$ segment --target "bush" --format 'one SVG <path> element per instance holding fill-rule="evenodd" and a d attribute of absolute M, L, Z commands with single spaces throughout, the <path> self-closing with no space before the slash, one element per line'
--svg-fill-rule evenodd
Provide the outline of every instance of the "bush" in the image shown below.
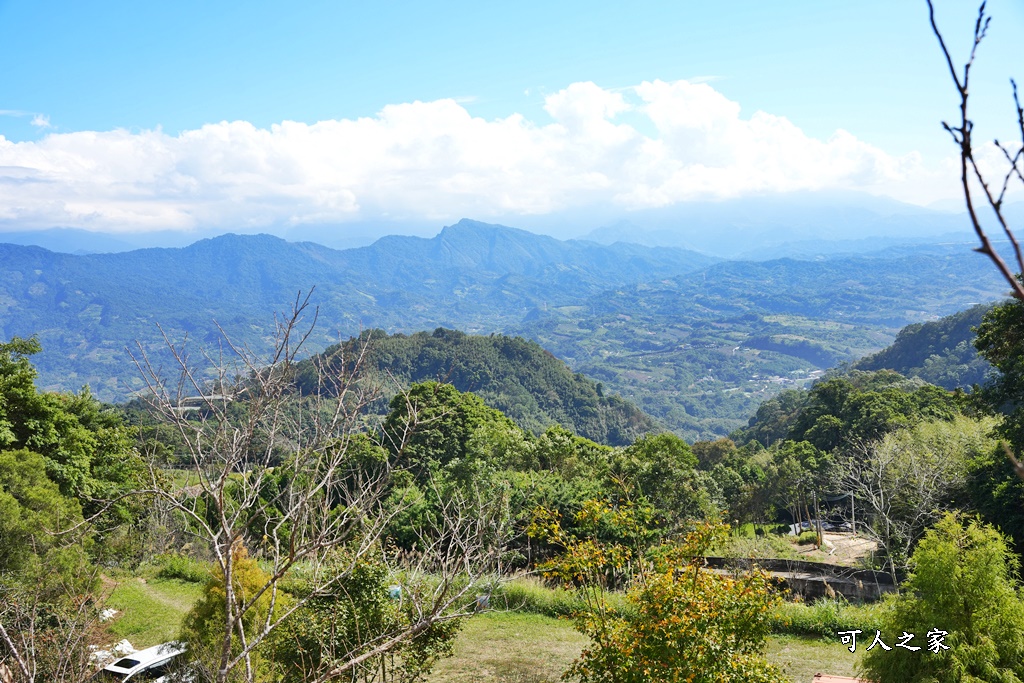
<path fill-rule="evenodd" d="M 771 629 L 773 633 L 800 635 L 818 635 L 834 639 L 839 631 L 859 629 L 865 633 L 871 633 L 882 628 L 881 623 L 882 604 L 866 605 L 853 605 L 841 598 L 836 599 L 823 599 L 811 604 L 799 602 L 789 602 L 778 605 L 771 611 Z"/>
<path fill-rule="evenodd" d="M 606 544 L 593 537 L 582 539 L 567 535 L 552 512 L 539 509 L 530 528 L 531 535 L 544 535 L 562 545 L 566 551 L 541 567 L 548 575 L 570 585 L 579 585 L 587 606 L 574 616 L 576 629 L 591 639 L 591 643 L 563 675 L 563 680 L 578 680 L 582 683 L 665 683 L 685 680 L 695 683 L 778 683 L 785 680 L 781 671 L 763 657 L 765 641 L 770 629 L 770 610 L 778 602 L 770 576 L 758 570 L 738 579 L 708 570 L 702 561 L 709 548 L 720 547 L 727 537 L 727 526 L 702 524 L 682 541 L 648 549 L 644 557 L 619 544 Z M 588 501 L 575 518 L 581 529 L 593 530 L 608 522 L 628 530 L 644 522 L 633 507 L 622 503 L 616 509 L 599 501 Z M 612 610 L 608 598 L 615 595 L 606 589 L 615 573 L 632 568 L 633 572 L 626 595 L 628 609 Z"/>
<path fill-rule="evenodd" d="M 156 577 L 166 579 L 176 579 L 193 583 L 204 583 L 210 580 L 211 573 L 208 565 L 192 558 L 177 554 L 166 554 L 155 557 L 155 563 L 159 568 Z"/>
<path fill-rule="evenodd" d="M 797 538 L 797 544 L 802 545 L 817 544 L 817 533 L 814 531 L 803 531 Z"/>
<path fill-rule="evenodd" d="M 495 609 L 533 613 L 557 618 L 572 616 L 586 608 L 586 602 L 578 593 L 561 587 L 552 587 L 539 578 L 528 576 L 521 576 L 501 585 L 491 596 L 491 607 Z M 625 610 L 627 603 L 624 594 L 608 594 L 609 605 L 614 612 Z"/>
<path fill-rule="evenodd" d="M 1024 678 L 1024 634 L 1019 626 L 1024 622 L 1024 601 L 1020 597 L 1018 580 L 1019 560 L 1010 552 L 1002 535 L 991 527 L 971 519 L 965 524 L 960 516 L 948 513 L 919 543 L 910 561 L 912 571 L 899 595 L 888 599 L 884 605 L 881 634 L 895 640 L 903 632 L 916 635 L 909 645 L 922 647 L 916 652 L 894 647 L 890 651 L 875 648 L 866 653 L 862 661 L 865 676 L 880 683 L 912 682 L 957 683 L 964 681 L 984 681 L 996 683 L 1017 683 Z M 929 650 L 928 633 L 936 630 L 946 634 L 942 641 L 946 649 Z"/>
<path fill-rule="evenodd" d="M 214 570 L 207 572 L 207 580 L 201 596 L 184 618 L 181 629 L 181 640 L 185 641 L 194 664 L 201 679 L 213 680 L 218 667 L 225 639 L 227 590 L 226 577 L 215 563 Z M 233 591 L 239 606 L 251 600 L 267 582 L 269 577 L 248 554 L 243 545 L 237 543 L 233 550 Z M 241 618 L 241 625 L 248 639 L 259 632 L 268 619 L 288 609 L 292 603 L 291 597 L 280 591 L 275 595 L 267 590 L 258 597 Z M 269 648 L 265 642 L 250 652 L 256 681 L 273 680 L 272 661 L 268 656 Z M 231 654 L 234 658 L 241 653 L 241 639 L 231 639 Z M 243 667 L 236 667 L 228 680 L 241 680 Z"/>

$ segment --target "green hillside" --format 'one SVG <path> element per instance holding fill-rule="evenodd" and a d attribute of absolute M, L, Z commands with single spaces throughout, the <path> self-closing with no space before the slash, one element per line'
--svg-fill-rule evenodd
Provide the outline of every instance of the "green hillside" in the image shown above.
<path fill-rule="evenodd" d="M 992 308 L 991 304 L 975 306 L 932 322 L 913 324 L 901 329 L 892 345 L 855 363 L 852 368 L 869 371 L 887 369 L 894 370 L 907 377 L 917 377 L 946 389 L 969 388 L 976 384 L 983 384 L 987 376 L 992 370 L 991 365 L 979 356 L 973 344 L 976 335 L 974 329 L 981 321 L 983 316 Z"/>
<path fill-rule="evenodd" d="M 558 424 L 593 441 L 610 445 L 627 445 L 643 434 L 658 430 L 654 421 L 631 403 L 615 395 L 606 394 L 603 386 L 573 371 L 564 363 L 532 341 L 498 334 L 486 336 L 471 335 L 439 327 L 433 332 L 388 335 L 380 330 L 373 330 L 324 351 L 328 363 L 336 363 L 341 358 L 352 358 L 365 342 L 369 342 L 362 371 L 392 378 L 403 387 L 424 381 L 437 380 L 453 384 L 459 391 L 475 393 L 511 418 L 523 428 L 538 434 L 551 425 Z M 300 381 L 307 390 L 312 382 L 308 362 L 300 373 Z"/>

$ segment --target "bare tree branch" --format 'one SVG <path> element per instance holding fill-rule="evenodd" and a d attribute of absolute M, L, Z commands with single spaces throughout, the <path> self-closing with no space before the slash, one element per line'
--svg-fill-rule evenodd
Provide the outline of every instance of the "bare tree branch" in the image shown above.
<path fill-rule="evenodd" d="M 310 386 L 299 392 L 296 382 L 299 360 L 318 317 L 309 295 L 298 295 L 290 313 L 277 318 L 274 347 L 265 357 L 232 340 L 223 329 L 217 354 L 200 349 L 198 365 L 186 345 L 164 338 L 178 373 L 173 382 L 163 376 L 142 347 L 132 356 L 147 385 L 149 407 L 163 422 L 172 426 L 184 449 L 183 455 L 198 483 L 184 488 L 168 486 L 157 462 L 150 465 L 150 485 L 140 492 L 155 496 L 181 517 L 186 533 L 208 548 L 225 585 L 224 624 L 211 677 L 222 683 L 240 671 L 249 682 L 255 677 L 252 656 L 275 631 L 312 600 L 340 592 L 359 564 L 381 548 L 386 528 L 405 506 L 390 499 L 393 474 L 404 469 L 405 444 L 422 424 L 407 396 L 410 416 L 402 433 L 386 435 L 397 441 L 377 459 L 365 457 L 368 440 L 366 408 L 381 396 L 378 384 L 359 378 L 372 340 L 340 348 L 350 358 L 312 358 L 301 367 Z M 429 571 L 433 588 L 426 593 L 408 592 L 416 618 L 395 632 L 367 634 L 354 650 L 324 657 L 318 680 L 332 679 L 410 640 L 432 625 L 464 615 L 468 593 L 494 564 L 504 536 L 496 517 L 485 512 L 490 502 L 483 496 L 470 497 L 445 491 L 434 527 L 421 530 L 418 571 L 406 571 L 411 577 Z M 263 584 L 241 596 L 235 590 L 237 548 L 244 546 L 258 558 L 268 577 Z M 281 582 L 300 567 L 310 590 L 281 602 Z M 251 612 L 269 601 L 271 607 L 256 624 L 242 627 Z"/>
<path fill-rule="evenodd" d="M 963 67 L 962 76 L 958 74 L 952 57 L 937 23 L 933 1 L 927 0 L 931 27 L 938 41 L 960 99 L 960 123 L 955 127 L 943 121 L 943 127 L 951 136 L 960 149 L 961 165 L 961 183 L 968 215 L 981 245 L 974 250 L 987 256 L 1010 286 L 1012 296 L 1024 301 L 1024 285 L 993 246 L 979 217 L 971 185 L 972 178 L 981 186 L 984 197 L 1012 248 L 1018 273 L 1024 271 L 1024 257 L 1019 243 L 1007 221 L 1003 209 L 1003 202 L 1011 179 L 1015 176 L 1024 184 L 1024 175 L 1017 165 L 1019 160 L 1024 157 L 1024 112 L 1021 108 L 1015 83 L 1011 80 L 1018 125 L 1021 133 L 1021 148 L 1013 153 L 996 139 L 994 144 L 1000 149 L 1010 165 L 1004 176 L 998 195 L 994 195 L 975 159 L 972 137 L 974 125 L 968 114 L 970 72 L 975 60 L 978 48 L 987 33 L 991 18 L 986 13 L 986 6 L 984 2 L 980 5 L 974 28 L 973 41 L 969 57 Z"/>

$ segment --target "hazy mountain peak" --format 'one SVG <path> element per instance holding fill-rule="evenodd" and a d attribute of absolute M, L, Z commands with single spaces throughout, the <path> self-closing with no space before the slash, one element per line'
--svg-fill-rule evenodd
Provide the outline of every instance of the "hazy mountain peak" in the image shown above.
<path fill-rule="evenodd" d="M 265 233 L 249 234 L 226 233 L 212 237 L 201 239 L 185 248 L 190 249 L 202 249 L 210 247 L 220 248 L 231 247 L 251 248 L 255 246 L 280 246 L 286 244 L 292 244 L 279 237 Z"/>
<path fill-rule="evenodd" d="M 454 224 L 443 227 L 434 240 L 449 241 L 476 239 L 519 241 L 533 241 L 551 244 L 562 242 L 549 236 L 534 233 L 521 229 L 498 224 L 492 224 L 465 218 Z"/>

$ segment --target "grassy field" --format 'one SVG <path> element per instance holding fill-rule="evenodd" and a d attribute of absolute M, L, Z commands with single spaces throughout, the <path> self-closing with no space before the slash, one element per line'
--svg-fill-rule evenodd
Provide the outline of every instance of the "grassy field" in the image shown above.
<path fill-rule="evenodd" d="M 466 621 L 456 640 L 454 656 L 438 663 L 427 683 L 467 683 L 479 681 L 501 683 L 540 683 L 558 681 L 561 674 L 579 654 L 588 640 L 574 630 L 569 620 L 518 611 L 496 611 L 477 616 Z M 120 612 L 109 627 L 112 641 L 126 638 L 139 649 L 175 639 L 185 614 L 200 595 L 200 583 L 150 577 L 126 577 L 118 581 L 106 604 Z M 853 676 L 858 659 L 834 638 L 791 635 L 770 636 L 767 650 L 769 659 L 782 667 L 791 680 L 801 683 L 809 682 L 815 672 Z M 859 612 L 851 607 L 836 614 L 842 620 L 852 620 Z M 522 592 L 539 592 L 539 588 L 527 584 Z M 793 605 L 786 610 L 796 615 L 802 607 Z M 532 608 L 538 607 L 535 597 L 525 601 Z"/>
<path fill-rule="evenodd" d="M 573 629 L 569 621 L 539 615 L 513 612 L 496 612 L 478 616 L 467 621 L 456 640 L 454 657 L 439 662 L 427 683 L 458 683 L 483 682 L 506 683 L 541 683 L 558 681 L 561 674 L 578 655 L 588 640 Z M 781 635 L 769 637 L 767 652 L 769 660 L 781 666 L 788 677 L 797 683 L 809 683 L 814 674 L 819 672 L 850 676 L 854 675 L 858 658 L 836 640 L 826 640 L 821 638 Z"/>
<path fill-rule="evenodd" d="M 860 653 L 853 654 L 835 638 L 829 639 L 807 636 L 775 635 L 769 637 L 767 651 L 768 660 L 781 666 L 788 677 L 797 683 L 809 683 L 816 672 L 845 676 L 854 676 L 856 667 L 860 658 Z"/>
<path fill-rule="evenodd" d="M 568 621 L 535 614 L 515 612 L 496 612 L 476 616 L 466 622 L 457 638 L 454 657 L 439 662 L 427 683 L 468 683 L 480 681 L 492 681 L 506 683 L 541 683 L 545 681 L 557 681 L 562 672 L 578 655 L 587 639 L 573 629 Z"/>
<path fill-rule="evenodd" d="M 174 579 L 146 579 L 139 576 L 120 580 L 106 602 L 106 606 L 120 611 L 108 628 L 110 633 L 118 639 L 128 639 L 136 649 L 140 649 L 176 639 L 183 617 L 200 595 L 201 585 Z"/>

